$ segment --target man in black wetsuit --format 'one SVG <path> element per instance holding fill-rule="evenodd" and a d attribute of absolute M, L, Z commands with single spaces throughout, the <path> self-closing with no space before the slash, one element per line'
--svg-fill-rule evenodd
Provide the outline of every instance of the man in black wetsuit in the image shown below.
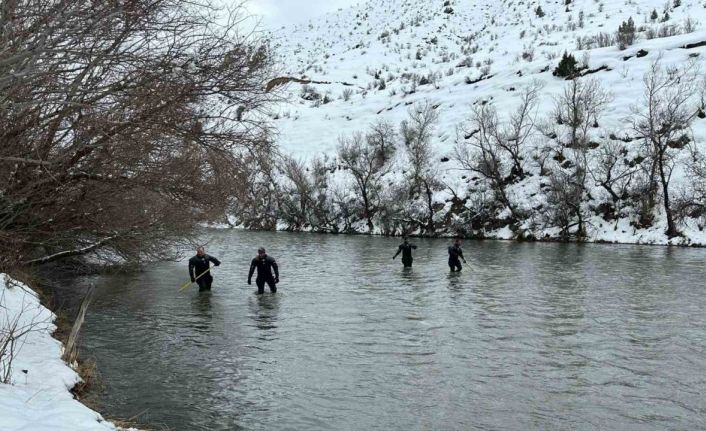
<path fill-rule="evenodd" d="M 456 239 L 453 245 L 448 247 L 448 251 L 449 257 L 448 264 L 452 272 L 459 272 L 463 269 L 460 261 L 461 258 L 465 264 L 466 263 L 461 246 L 461 239 Z"/>
<path fill-rule="evenodd" d="M 265 248 L 262 247 L 258 249 L 258 256 L 252 260 L 248 277 L 248 283 L 250 286 L 253 273 L 257 268 L 256 284 L 258 288 L 258 294 L 263 294 L 265 284 L 267 284 L 272 293 L 276 293 L 277 290 L 276 285 L 279 281 L 278 265 L 273 257 L 267 255 Z"/>
<path fill-rule="evenodd" d="M 412 267 L 413 260 L 412 253 L 412 249 L 417 249 L 417 246 L 409 243 L 407 238 L 405 236 L 403 243 L 399 245 L 397 253 L 393 256 L 393 260 L 402 252 L 402 263 L 405 268 Z"/>
<path fill-rule="evenodd" d="M 210 262 L 213 262 L 215 266 L 219 266 L 220 262 L 218 259 L 206 254 L 203 247 L 198 247 L 196 256 L 192 257 L 189 261 L 188 265 L 191 282 L 197 282 L 199 286 L 199 291 L 211 290 L 213 278 L 209 270 L 210 266 Z"/>

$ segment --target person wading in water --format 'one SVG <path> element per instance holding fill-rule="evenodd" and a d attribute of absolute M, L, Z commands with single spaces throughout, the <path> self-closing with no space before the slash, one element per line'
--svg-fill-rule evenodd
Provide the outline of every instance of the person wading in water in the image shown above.
<path fill-rule="evenodd" d="M 211 290 L 211 286 L 213 281 L 213 278 L 209 270 L 210 268 L 210 262 L 213 262 L 215 266 L 219 266 L 220 262 L 218 259 L 206 254 L 203 247 L 198 247 L 196 256 L 192 257 L 189 261 L 188 265 L 191 282 L 197 282 L 199 286 L 199 291 Z"/>
<path fill-rule="evenodd" d="M 465 264 L 467 263 L 463 255 L 463 252 L 461 248 L 461 239 L 456 239 L 453 245 L 448 247 L 448 253 L 449 257 L 448 264 L 452 272 L 459 272 L 463 269 L 460 261 L 461 258 Z"/>
<path fill-rule="evenodd" d="M 272 293 L 276 293 L 277 290 L 276 285 L 279 281 L 278 265 L 273 257 L 267 255 L 265 248 L 261 247 L 258 250 L 258 255 L 251 262 L 248 278 L 248 283 L 250 286 L 253 273 L 257 268 L 256 284 L 258 288 L 258 294 L 263 294 L 265 284 L 267 284 Z"/>
<path fill-rule="evenodd" d="M 405 236 L 403 243 L 399 245 L 397 253 L 393 256 L 393 260 L 402 252 L 402 262 L 404 267 L 407 268 L 412 267 L 413 260 L 412 253 L 412 249 L 417 249 L 417 246 L 409 243 L 407 238 Z"/>

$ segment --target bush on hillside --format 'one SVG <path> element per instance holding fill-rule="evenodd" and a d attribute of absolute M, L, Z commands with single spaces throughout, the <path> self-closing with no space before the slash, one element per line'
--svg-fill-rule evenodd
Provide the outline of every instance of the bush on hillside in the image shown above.
<path fill-rule="evenodd" d="M 577 74 L 579 70 L 577 61 L 573 55 L 565 52 L 562 57 L 557 67 L 553 70 L 553 75 L 559 77 L 569 77 L 573 76 Z"/>
<path fill-rule="evenodd" d="M 619 27 L 617 35 L 618 48 L 622 50 L 631 45 L 635 42 L 636 31 L 634 22 L 631 16 L 628 20 L 623 22 Z"/>

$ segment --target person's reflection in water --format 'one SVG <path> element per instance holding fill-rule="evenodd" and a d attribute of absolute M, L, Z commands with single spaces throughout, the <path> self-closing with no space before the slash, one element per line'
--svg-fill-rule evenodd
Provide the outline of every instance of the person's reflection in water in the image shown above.
<path fill-rule="evenodd" d="M 259 338 L 267 340 L 268 339 L 272 339 L 275 334 L 273 330 L 277 328 L 280 296 L 257 296 L 251 299 L 250 304 L 251 311 L 250 315 L 253 319 L 256 327 L 260 330 L 265 331 Z"/>
<path fill-rule="evenodd" d="M 401 278 L 404 282 L 406 286 L 407 285 L 412 286 L 416 284 L 415 281 L 419 278 L 417 273 L 416 275 L 411 267 L 404 267 L 402 270 L 401 274 Z"/>
<path fill-rule="evenodd" d="M 448 288 L 451 290 L 456 290 L 461 288 L 462 286 L 460 274 L 460 272 L 452 272 L 448 273 L 447 277 L 448 283 L 449 281 Z"/>
<path fill-rule="evenodd" d="M 192 302 L 192 306 L 195 319 L 193 321 L 192 327 L 198 330 L 208 330 L 210 326 L 210 323 L 213 317 L 213 312 L 211 300 L 212 295 L 210 291 L 206 291 L 197 296 L 194 296 Z"/>

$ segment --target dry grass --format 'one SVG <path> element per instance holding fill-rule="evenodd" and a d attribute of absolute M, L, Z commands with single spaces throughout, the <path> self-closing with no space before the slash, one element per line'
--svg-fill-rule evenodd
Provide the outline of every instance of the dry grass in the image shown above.
<path fill-rule="evenodd" d="M 91 390 L 102 387 L 100 378 L 97 367 L 97 364 L 94 358 L 88 358 L 87 360 L 79 359 L 75 370 L 79 375 L 81 377 L 82 381 L 76 384 L 71 390 L 75 397 L 80 400 L 84 398 Z M 88 404 L 85 401 L 84 404 Z"/>

